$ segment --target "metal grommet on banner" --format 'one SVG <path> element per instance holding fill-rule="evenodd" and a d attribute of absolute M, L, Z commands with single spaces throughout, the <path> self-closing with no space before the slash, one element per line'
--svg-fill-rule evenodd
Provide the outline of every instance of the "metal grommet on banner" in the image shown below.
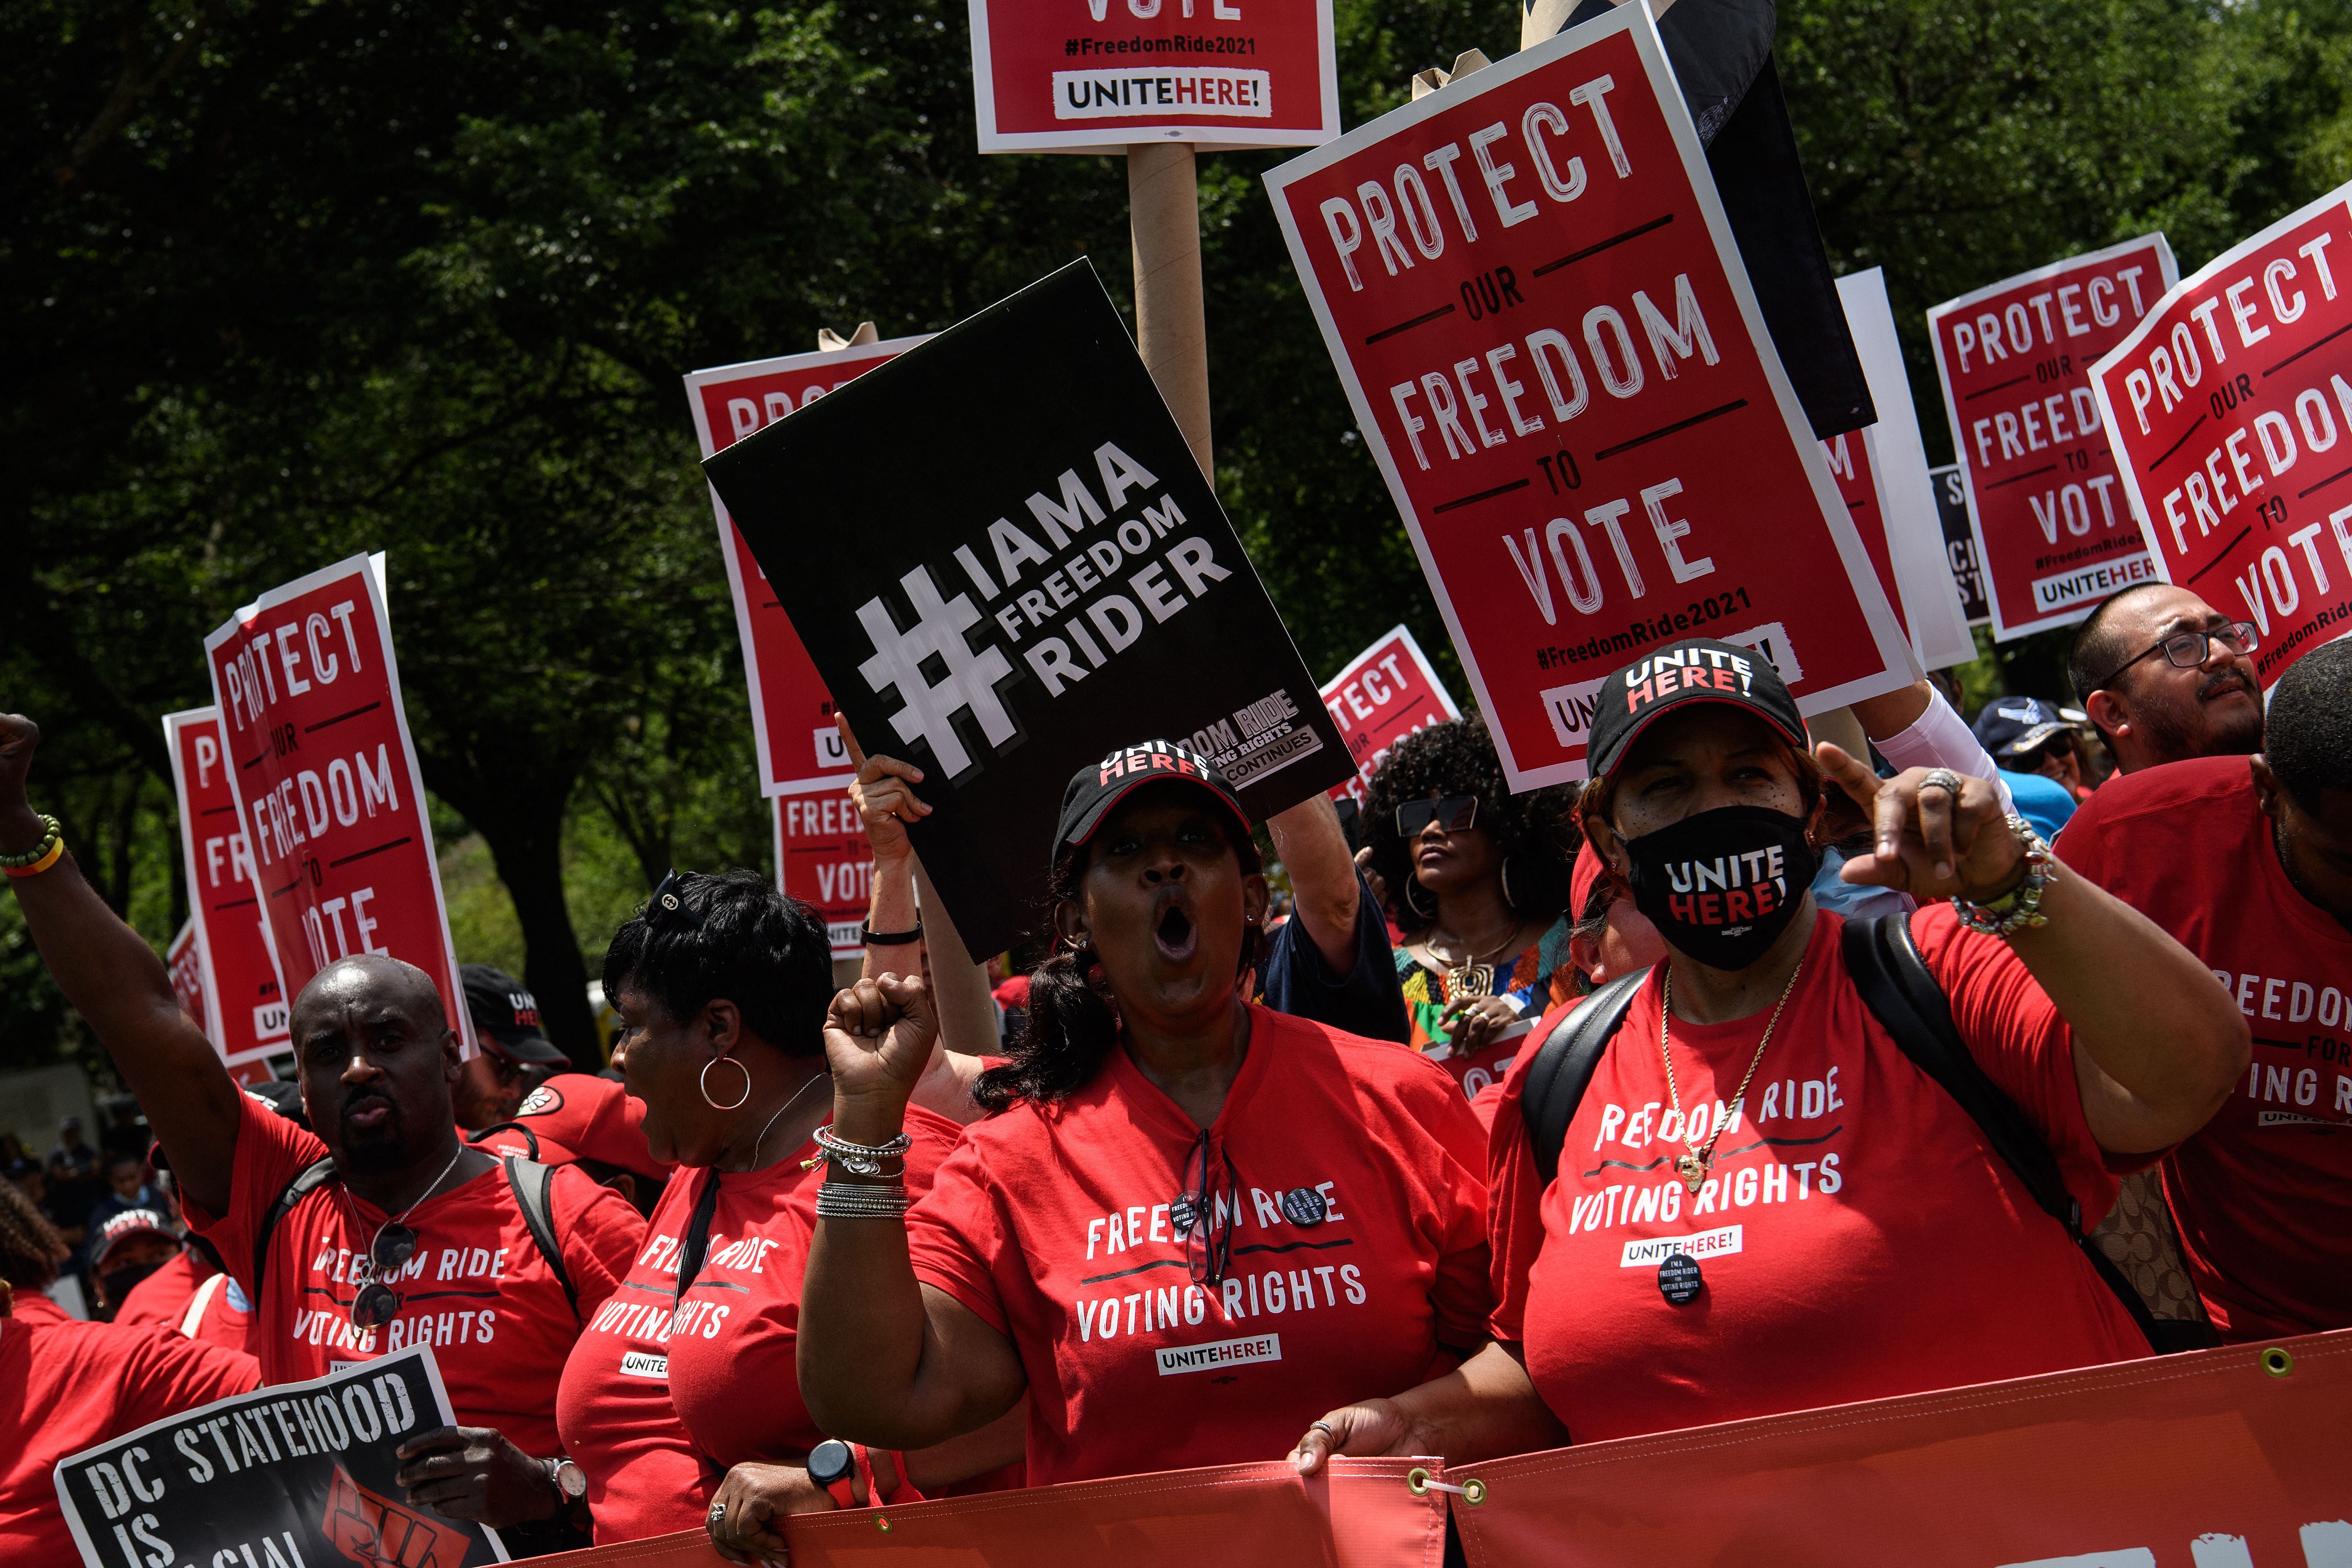
<path fill-rule="evenodd" d="M 2258 1363 L 2267 1373 L 2275 1378 L 2283 1378 L 2291 1374 L 2294 1365 L 2293 1355 L 2283 1348 L 2273 1346 L 2262 1352 Z"/>
<path fill-rule="evenodd" d="M 1468 1505 L 1475 1507 L 1482 1504 L 1486 1496 L 1486 1487 L 1483 1481 L 1474 1478 L 1466 1481 L 1460 1492 Z"/>
<path fill-rule="evenodd" d="M 1414 1497 L 1422 1497 L 1433 1490 L 1446 1492 L 1463 1497 L 1467 1503 L 1475 1507 L 1484 1502 L 1487 1490 L 1484 1482 L 1474 1478 L 1463 1485 L 1454 1485 L 1434 1479 L 1425 1468 L 1416 1467 L 1407 1472 L 1405 1479 L 1408 1489 Z"/>
<path fill-rule="evenodd" d="M 1406 1473 L 1405 1483 L 1410 1493 L 1416 1497 L 1425 1496 L 1430 1487 L 1430 1474 L 1424 1468 L 1415 1467 Z"/>
<path fill-rule="evenodd" d="M 875 1521 L 878 1531 L 884 1533 L 888 1533 L 893 1527 L 887 1516 L 877 1514 Z"/>

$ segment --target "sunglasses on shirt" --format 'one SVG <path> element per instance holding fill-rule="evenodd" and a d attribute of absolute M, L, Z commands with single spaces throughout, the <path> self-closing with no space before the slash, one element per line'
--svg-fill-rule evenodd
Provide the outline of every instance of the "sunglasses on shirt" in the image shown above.
<path fill-rule="evenodd" d="M 1475 795 L 1460 795 L 1403 803 L 1395 808 L 1395 817 L 1399 837 L 1409 841 L 1418 837 L 1433 824 L 1447 833 L 1464 832 L 1475 826 L 1478 800 Z"/>
<path fill-rule="evenodd" d="M 1194 1284 L 1212 1289 L 1221 1285 L 1230 1269 L 1234 1216 L 1238 1211 L 1239 1177 L 1232 1160 L 1220 1149 L 1215 1157 L 1223 1165 L 1223 1190 L 1213 1186 L 1210 1133 L 1204 1130 L 1192 1147 L 1184 1165 L 1184 1190 L 1171 1206 L 1172 1225 L 1183 1240 L 1188 1270 Z"/>
<path fill-rule="evenodd" d="M 353 1327 L 371 1330 L 388 1324 L 397 1313 L 402 1299 L 382 1281 L 404 1267 L 415 1255 L 420 1238 L 416 1231 L 400 1223 L 388 1223 L 379 1229 L 369 1248 L 369 1258 L 378 1278 L 360 1290 L 350 1306 L 349 1320 Z"/>

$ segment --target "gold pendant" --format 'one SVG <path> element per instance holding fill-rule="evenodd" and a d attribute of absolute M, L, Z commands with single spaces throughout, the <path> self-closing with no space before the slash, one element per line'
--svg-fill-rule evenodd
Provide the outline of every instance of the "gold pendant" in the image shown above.
<path fill-rule="evenodd" d="M 1493 994 L 1493 984 L 1496 972 L 1491 965 L 1472 964 L 1457 967 L 1447 973 L 1447 988 L 1450 1000 L 1464 997 L 1486 997 Z"/>
<path fill-rule="evenodd" d="M 1696 1194 L 1703 1184 L 1706 1164 L 1706 1156 L 1695 1151 L 1681 1155 L 1675 1162 L 1676 1168 L 1690 1193 Z"/>

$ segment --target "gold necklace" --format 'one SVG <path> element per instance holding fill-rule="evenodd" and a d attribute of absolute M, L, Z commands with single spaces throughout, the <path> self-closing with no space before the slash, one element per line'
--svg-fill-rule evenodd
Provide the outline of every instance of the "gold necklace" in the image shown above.
<path fill-rule="evenodd" d="M 1703 1145 L 1690 1135 L 1689 1122 L 1683 1115 L 1668 1044 L 1671 1016 L 1672 969 L 1669 964 L 1664 985 L 1660 1035 L 1661 1054 L 1668 1081 L 1672 1109 L 1681 1124 L 1687 1151 L 1675 1160 L 1675 1167 L 1690 1194 L 1698 1194 L 1712 1161 L 1716 1142 L 1739 1110 L 1771 1037 L 1778 1020 L 1802 971 L 1803 960 L 1801 956 L 1772 1013 L 1757 1050 L 1725 1117 L 1714 1124 Z"/>
<path fill-rule="evenodd" d="M 1465 996 L 1485 997 L 1492 994 L 1495 971 L 1491 961 L 1509 949 L 1522 931 L 1526 922 L 1518 921 L 1508 930 L 1503 942 L 1481 962 L 1474 947 L 1469 958 L 1448 968 L 1445 977 L 1448 1001 Z M 1433 944 L 1423 943 L 1433 957 L 1439 957 Z"/>

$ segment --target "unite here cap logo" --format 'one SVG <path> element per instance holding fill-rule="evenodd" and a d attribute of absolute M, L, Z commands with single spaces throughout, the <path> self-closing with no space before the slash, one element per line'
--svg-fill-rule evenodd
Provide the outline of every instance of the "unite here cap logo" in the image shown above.
<path fill-rule="evenodd" d="M 1106 786 L 1120 776 L 1156 771 L 1175 773 L 1181 776 L 1206 779 L 1211 766 L 1207 759 L 1174 742 L 1156 741 L 1114 751 L 1098 763 L 1098 785 Z"/>
<path fill-rule="evenodd" d="M 1628 668 L 1623 674 L 1629 714 L 1679 689 L 1706 689 L 1751 695 L 1753 667 L 1751 660 L 1721 648 L 1695 647 L 1662 651 Z"/>

